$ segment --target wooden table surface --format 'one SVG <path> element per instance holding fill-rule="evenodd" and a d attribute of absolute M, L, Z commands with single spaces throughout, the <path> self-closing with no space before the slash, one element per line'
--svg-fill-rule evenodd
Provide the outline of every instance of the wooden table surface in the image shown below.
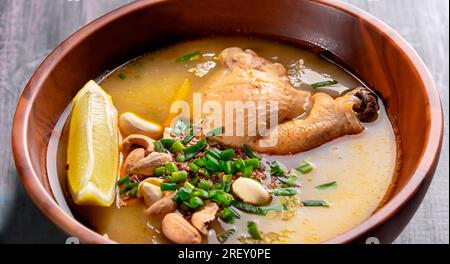
<path fill-rule="evenodd" d="M 11 125 L 16 103 L 21 91 L 35 68 L 54 47 L 77 29 L 103 14 L 130 1 L 118 0 L 0 0 L 0 210 L 0 243 L 64 243 L 67 235 L 61 232 L 36 209 L 24 191 L 16 173 L 11 152 Z M 445 140 L 439 165 L 430 188 L 421 206 L 408 226 L 396 241 L 396 243 L 449 243 L 449 163 L 448 129 L 449 95 L 449 6 L 448 0 L 347 0 L 351 3 L 367 11 L 384 21 L 402 35 L 417 51 L 431 71 L 440 90 L 445 112 Z"/>

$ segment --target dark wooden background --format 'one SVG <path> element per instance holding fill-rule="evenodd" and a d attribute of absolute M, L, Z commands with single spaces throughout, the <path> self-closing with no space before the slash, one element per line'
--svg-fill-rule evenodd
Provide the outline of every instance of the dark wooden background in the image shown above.
<path fill-rule="evenodd" d="M 40 62 L 58 43 L 82 26 L 105 13 L 128 2 L 125 0 L 0 0 L 0 243 L 64 243 L 67 235 L 61 232 L 36 209 L 25 193 L 17 176 L 11 154 L 11 124 L 17 100 L 27 80 Z M 440 163 L 431 186 L 423 203 L 415 216 L 396 242 L 401 243 L 449 243 L 449 173 L 448 156 L 449 62 L 449 4 L 447 0 L 347 0 L 351 3 L 371 13 L 385 22 L 399 32 L 417 51 L 431 71 L 440 89 L 446 115 L 445 120 L 446 128 L 444 145 Z"/>

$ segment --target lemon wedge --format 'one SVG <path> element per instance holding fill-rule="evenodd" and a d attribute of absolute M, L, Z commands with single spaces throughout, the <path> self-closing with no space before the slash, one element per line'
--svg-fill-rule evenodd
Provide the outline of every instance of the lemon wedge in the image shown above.
<path fill-rule="evenodd" d="M 69 189 L 73 199 L 76 204 L 84 205 L 107 206 L 111 205 L 115 197 L 115 184 L 118 176 L 119 150 L 117 116 L 117 111 L 113 105 L 111 97 L 94 81 L 89 81 L 77 94 L 72 103 L 67 156 L 68 168 L 68 181 Z"/>

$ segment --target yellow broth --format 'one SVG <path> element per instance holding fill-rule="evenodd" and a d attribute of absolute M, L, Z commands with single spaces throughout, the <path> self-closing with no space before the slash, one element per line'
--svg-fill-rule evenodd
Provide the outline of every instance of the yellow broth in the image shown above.
<path fill-rule="evenodd" d="M 255 221 L 261 231 L 265 233 L 274 232 L 275 242 L 300 243 L 314 243 L 321 242 L 336 236 L 357 225 L 370 216 L 380 204 L 387 193 L 394 177 L 397 159 L 397 146 L 394 132 L 384 107 L 380 101 L 380 116 L 375 122 L 364 124 L 366 128 L 361 134 L 342 137 L 310 151 L 289 156 L 263 156 L 266 161 L 277 160 L 288 169 L 297 167 L 306 159 L 314 165 L 313 171 L 300 177 L 298 181 L 301 185 L 300 200 L 325 200 L 331 203 L 331 207 L 296 207 L 296 215 L 285 221 L 279 213 L 261 216 L 240 212 L 242 218 L 233 224 L 214 223 L 208 237 L 203 242 L 218 243 L 215 233 L 232 228 L 237 231 L 226 243 L 239 243 L 238 237 L 247 236 L 247 221 Z M 339 84 L 327 89 L 317 89 L 337 96 L 348 87 L 352 88 L 363 85 L 341 68 L 308 51 L 278 42 L 248 38 L 225 37 L 204 39 L 180 43 L 142 56 L 122 66 L 108 74 L 99 84 L 112 96 L 114 104 L 120 114 L 124 112 L 133 112 L 153 122 L 165 124 L 172 101 L 180 99 L 190 100 L 191 93 L 180 94 L 178 89 L 186 78 L 192 82 L 192 92 L 201 91 L 210 76 L 221 68 L 219 64 L 203 77 L 196 76 L 192 71 L 200 61 L 174 62 L 181 56 L 196 51 L 207 55 L 204 59 L 212 60 L 225 48 L 235 46 L 255 51 L 258 55 L 271 61 L 277 61 L 283 64 L 294 78 L 302 63 L 303 78 L 298 89 L 309 89 L 307 83 L 322 81 L 325 76 L 337 80 Z M 108 208 L 98 208 L 77 206 L 73 208 L 98 232 L 106 235 L 114 241 L 128 243 L 168 243 L 160 231 L 160 219 L 149 219 L 144 214 L 143 202 L 133 201 L 127 206 L 119 209 L 114 205 Z M 332 181 L 337 181 L 337 187 L 319 191 L 315 186 Z M 280 198 L 276 196 L 272 203 L 277 203 Z"/>

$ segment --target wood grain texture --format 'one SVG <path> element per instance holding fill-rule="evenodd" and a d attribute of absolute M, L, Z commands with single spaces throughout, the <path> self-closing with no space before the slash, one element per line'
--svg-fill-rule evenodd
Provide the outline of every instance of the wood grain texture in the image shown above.
<path fill-rule="evenodd" d="M 0 164 L 0 242 L 63 243 L 67 236 L 59 231 L 36 210 L 25 194 L 17 177 L 11 156 L 10 139 L 12 117 L 19 94 L 34 69 L 50 50 L 75 30 L 104 13 L 127 2 L 118 0 L 73 1 L 57 0 L 30 1 L 20 0 L 2 0 L 0 4 L 0 147 L 2 157 Z M 350 0 L 349 2 L 366 10 L 383 20 L 407 39 L 418 52 L 430 69 L 441 91 L 446 115 L 445 124 L 448 129 L 448 42 L 448 3 L 444 0 L 423 1 L 417 0 L 378 0 Z M 421 207 L 407 228 L 398 239 L 397 243 L 448 243 L 449 216 L 448 211 L 448 173 L 448 131 L 446 131 L 441 161 L 431 187 Z"/>

